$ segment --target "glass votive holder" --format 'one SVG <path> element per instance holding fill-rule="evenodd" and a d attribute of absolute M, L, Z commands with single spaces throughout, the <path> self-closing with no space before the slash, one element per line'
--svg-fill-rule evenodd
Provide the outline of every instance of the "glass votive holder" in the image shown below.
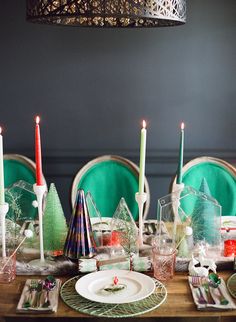
<path fill-rule="evenodd" d="M 12 255 L 14 253 L 10 251 L 7 251 L 7 256 L 5 257 L 0 257 L 0 283 L 9 283 L 15 279 L 16 275 L 16 254 Z"/>
<path fill-rule="evenodd" d="M 175 270 L 176 252 L 177 251 L 174 251 L 170 253 L 164 253 L 157 251 L 153 251 L 153 259 L 154 277 L 158 280 L 163 281 L 167 281 L 173 278 Z"/>
<path fill-rule="evenodd" d="M 152 251 L 153 253 L 153 261 L 154 277 L 158 280 L 163 281 L 167 281 L 173 278 L 175 270 L 176 254 L 176 249 L 172 247 L 167 247 L 161 248 L 153 247 Z"/>
<path fill-rule="evenodd" d="M 94 230 L 93 233 L 93 235 L 96 247 L 98 247 L 102 246 L 102 231 L 98 230 Z"/>
<path fill-rule="evenodd" d="M 120 240 L 122 239 L 123 235 L 122 236 L 123 232 L 113 230 L 111 234 L 111 246 L 120 246 Z"/>
<path fill-rule="evenodd" d="M 104 247 L 111 246 L 115 247 L 120 246 L 120 237 L 121 233 L 116 231 L 93 231 L 93 234 L 96 246 L 99 247 Z"/>
<path fill-rule="evenodd" d="M 108 230 L 103 231 L 101 230 L 99 231 L 93 231 L 94 240 L 96 245 L 96 247 L 104 247 L 111 246 L 112 242 L 112 235 L 111 231 L 106 231 Z"/>
<path fill-rule="evenodd" d="M 103 231 L 102 234 L 102 246 L 111 246 L 111 241 L 112 235 L 111 231 Z"/>
<path fill-rule="evenodd" d="M 224 255 L 225 257 L 229 257 L 236 256 L 236 240 L 230 239 L 224 241 Z"/>

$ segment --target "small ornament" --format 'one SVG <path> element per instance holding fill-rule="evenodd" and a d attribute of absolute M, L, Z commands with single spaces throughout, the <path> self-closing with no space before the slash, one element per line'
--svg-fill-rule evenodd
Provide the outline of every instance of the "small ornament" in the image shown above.
<path fill-rule="evenodd" d="M 119 281 L 117 276 L 115 276 L 114 279 L 114 285 L 117 285 Z"/>
<path fill-rule="evenodd" d="M 215 273 L 210 273 L 208 277 L 210 282 L 211 282 L 212 286 L 216 288 L 217 287 L 221 284 L 221 280 L 220 276 Z"/>
<path fill-rule="evenodd" d="M 196 267 L 197 264 L 199 264 L 199 261 L 197 260 L 192 256 L 192 258 L 189 263 L 188 270 L 189 270 L 189 274 L 190 276 L 194 276 L 207 277 L 209 272 L 207 268 L 203 267 Z"/>
<path fill-rule="evenodd" d="M 214 260 L 212 258 L 208 258 L 206 255 L 206 251 L 205 248 L 207 248 L 203 245 L 200 245 L 199 248 L 199 257 L 198 257 L 201 267 L 205 267 L 205 265 L 208 269 L 208 271 L 211 270 L 216 274 L 216 269 L 217 267 Z"/>
<path fill-rule="evenodd" d="M 116 293 L 125 289 L 127 286 L 124 284 L 119 283 L 118 277 L 116 275 L 113 280 L 113 284 L 106 286 L 105 286 L 103 290 L 110 293 Z"/>
<path fill-rule="evenodd" d="M 33 233 L 32 230 L 28 229 L 27 228 L 24 232 L 25 237 L 28 238 L 32 238 L 33 237 Z"/>
<path fill-rule="evenodd" d="M 95 242 L 93 236 L 91 224 L 84 192 L 82 189 L 79 189 L 77 193 L 74 209 L 70 222 L 69 229 L 66 240 L 64 248 L 64 253 L 66 257 L 73 259 L 77 259 L 83 257 L 91 257 L 95 255 Z"/>
<path fill-rule="evenodd" d="M 56 280 L 54 276 L 52 275 L 48 275 L 43 282 L 43 287 L 48 291 L 49 291 L 53 290 L 56 286 Z"/>
<path fill-rule="evenodd" d="M 33 200 L 32 202 L 32 206 L 35 208 L 38 208 L 38 204 L 37 200 Z"/>

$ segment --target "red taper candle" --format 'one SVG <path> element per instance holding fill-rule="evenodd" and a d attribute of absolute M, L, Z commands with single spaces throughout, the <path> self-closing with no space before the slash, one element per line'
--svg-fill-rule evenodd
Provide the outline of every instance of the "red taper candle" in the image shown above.
<path fill-rule="evenodd" d="M 35 153 L 36 171 L 36 184 L 40 186 L 44 185 L 44 183 L 42 171 L 42 160 L 41 147 L 40 128 L 39 124 L 40 120 L 39 116 L 36 116 L 35 122 L 36 120 L 35 131 Z"/>

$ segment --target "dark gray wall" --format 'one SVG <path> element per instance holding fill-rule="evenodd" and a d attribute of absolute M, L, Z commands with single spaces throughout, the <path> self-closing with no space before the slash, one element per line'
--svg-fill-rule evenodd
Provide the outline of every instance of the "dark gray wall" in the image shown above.
<path fill-rule="evenodd" d="M 233 163 L 236 159 L 235 136 L 236 114 L 236 0 L 188 0 L 188 11 L 187 24 L 180 27 L 153 29 L 103 30 L 48 26 L 26 23 L 25 18 L 25 0 L 0 1 L 1 6 L 0 15 L 0 123 L 6 127 L 5 138 L 5 152 L 18 152 L 33 158 L 34 148 L 34 131 L 33 118 L 37 112 L 43 117 L 41 122 L 44 162 L 44 170 L 48 183 L 55 181 L 68 217 L 70 213 L 68 199 L 70 186 L 73 176 L 80 167 L 93 157 L 107 153 L 120 154 L 138 163 L 140 122 L 143 117 L 148 120 L 147 173 L 152 195 L 150 217 L 154 217 L 157 198 L 167 194 L 170 181 L 176 170 L 179 135 L 178 127 L 181 120 L 186 121 L 186 145 L 185 162 L 192 158 L 202 155 L 221 157 Z"/>

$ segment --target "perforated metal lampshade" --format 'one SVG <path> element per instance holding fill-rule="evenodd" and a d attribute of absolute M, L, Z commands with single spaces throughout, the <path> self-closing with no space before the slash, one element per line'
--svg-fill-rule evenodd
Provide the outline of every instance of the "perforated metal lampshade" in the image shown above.
<path fill-rule="evenodd" d="M 151 27 L 172 26 L 184 24 L 186 21 L 186 0 L 102 0 L 27 0 L 27 20 L 31 22 L 50 24 L 95 27 Z"/>

